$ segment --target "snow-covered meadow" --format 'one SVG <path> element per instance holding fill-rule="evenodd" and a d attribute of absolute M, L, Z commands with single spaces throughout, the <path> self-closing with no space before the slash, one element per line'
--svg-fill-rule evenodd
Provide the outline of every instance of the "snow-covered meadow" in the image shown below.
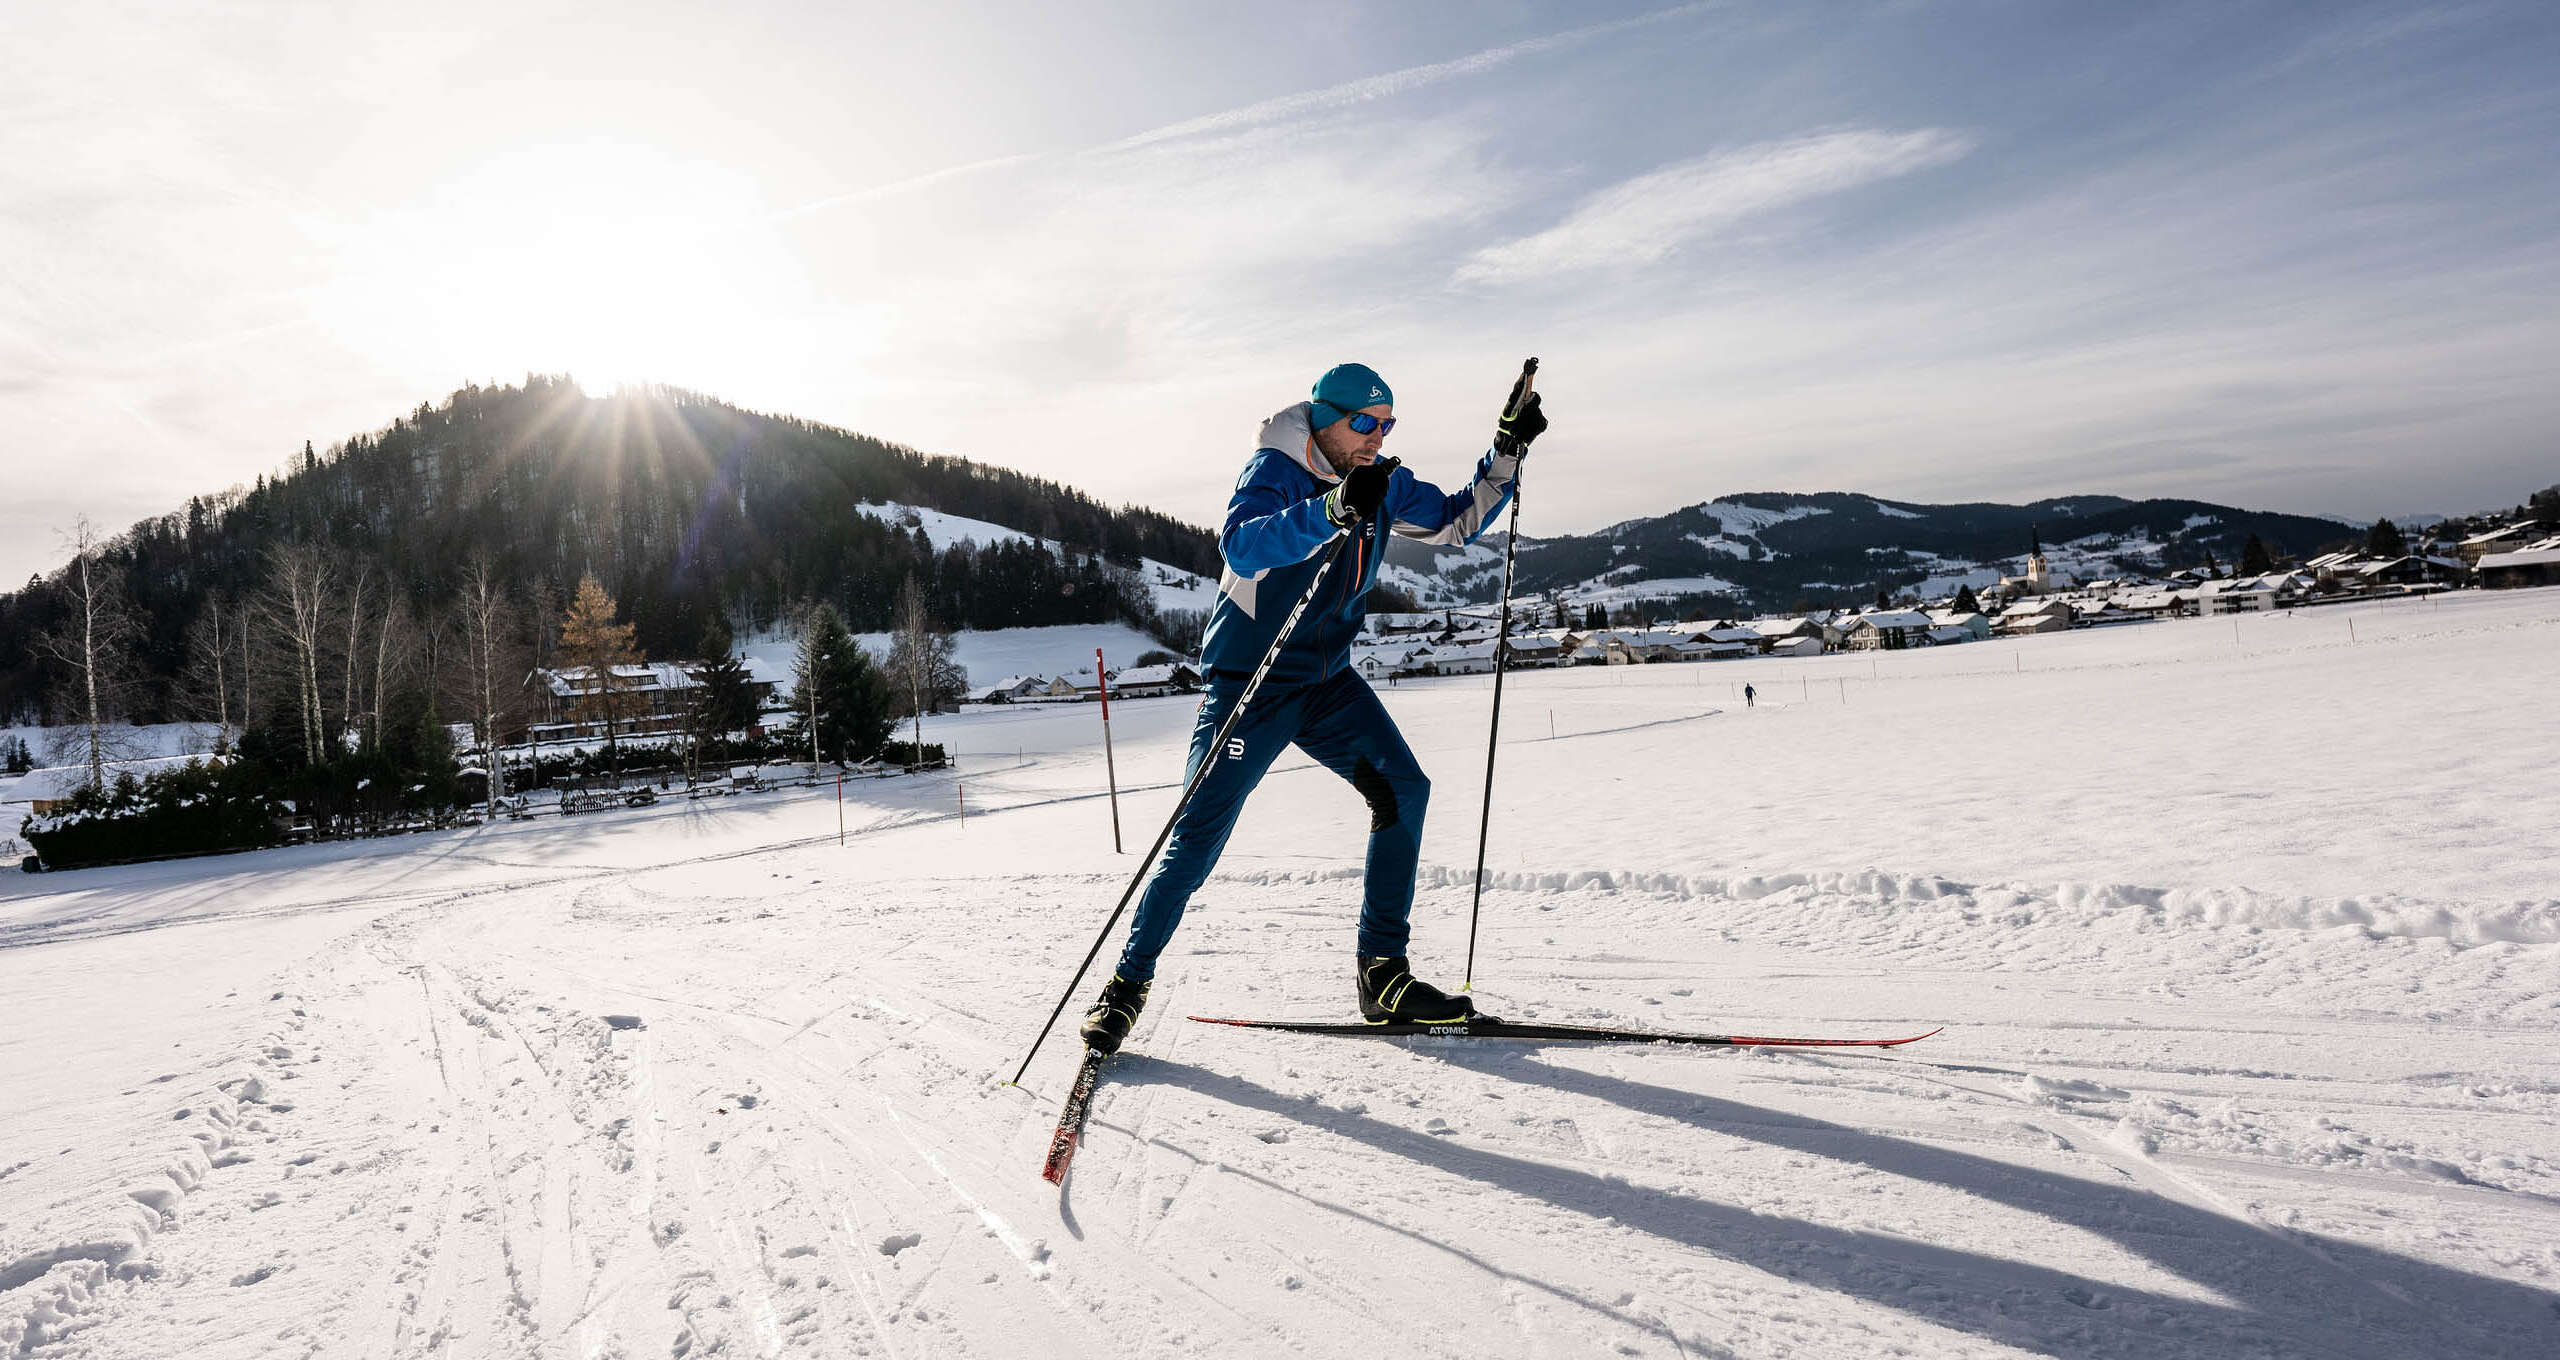
<path fill-rule="evenodd" d="M 2560 590 L 2505 595 L 2160 625 L 1868 657 L 1526 673 L 1510 678 L 1476 995 L 1501 1015 L 1765 1033 L 1945 1032 L 1893 1053 L 1554 1047 L 1285 1037 L 1189 1025 L 1190 1013 L 1345 1018 L 1364 809 L 1351 790 L 1299 758 L 1276 767 L 1186 924 L 1062 1193 L 1036 1174 L 1072 1048 L 1053 1039 L 1021 1089 L 1002 1086 L 1172 801 L 1191 705 L 1174 699 L 1113 705 L 1126 855 L 1113 855 L 1095 709 L 994 709 L 927 726 L 962 754 L 957 774 L 848 784 L 843 845 L 832 790 L 787 790 L 588 817 L 0 883 L 0 1356 L 1376 1355 L 2537 1357 L 2560 1353 L 2560 707 Z M 1463 955 L 1489 680 L 1477 676 L 1383 691 L 1437 784 L 1417 913 L 1416 963 L 1453 982 Z"/>

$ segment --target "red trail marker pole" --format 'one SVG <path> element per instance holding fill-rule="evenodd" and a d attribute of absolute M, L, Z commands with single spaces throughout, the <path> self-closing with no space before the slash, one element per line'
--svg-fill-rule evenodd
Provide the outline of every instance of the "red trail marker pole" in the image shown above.
<path fill-rule="evenodd" d="M 1116 779 L 1116 765 L 1113 758 L 1109 722 L 1107 678 L 1102 649 L 1096 648 L 1097 691 L 1100 699 L 1102 724 L 1115 854 L 1124 853 L 1117 800 Z"/>

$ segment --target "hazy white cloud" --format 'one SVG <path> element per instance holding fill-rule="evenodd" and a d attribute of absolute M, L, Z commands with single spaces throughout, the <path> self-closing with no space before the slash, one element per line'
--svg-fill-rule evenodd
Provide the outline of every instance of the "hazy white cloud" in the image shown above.
<path fill-rule="evenodd" d="M 1618 183 L 1589 197 L 1555 227 L 1478 251 L 1457 270 L 1460 282 L 1495 283 L 1601 268 L 1647 266 L 1753 216 L 1953 161 L 1972 150 L 1972 138 L 1938 128 L 1895 133 L 1852 129 L 1709 154 Z"/>

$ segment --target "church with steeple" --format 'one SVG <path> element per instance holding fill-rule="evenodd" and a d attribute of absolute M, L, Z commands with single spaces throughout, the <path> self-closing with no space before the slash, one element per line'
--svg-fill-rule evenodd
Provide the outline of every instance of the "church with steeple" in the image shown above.
<path fill-rule="evenodd" d="M 2011 599 L 2047 594 L 2055 588 L 2047 559 L 2042 550 L 2038 526 L 2030 525 L 2030 550 L 2023 575 L 2003 576 L 1998 588 Z"/>

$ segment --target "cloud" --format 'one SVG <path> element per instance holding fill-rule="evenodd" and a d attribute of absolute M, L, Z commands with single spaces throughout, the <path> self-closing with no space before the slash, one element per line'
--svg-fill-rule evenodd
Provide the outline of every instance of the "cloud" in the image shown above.
<path fill-rule="evenodd" d="M 1461 283 L 1504 283 L 1528 277 L 1660 261 L 1683 247 L 1750 217 L 1954 161 L 1973 149 L 1972 138 L 1940 128 L 1901 132 L 1854 130 L 1762 143 L 1700 157 L 1621 182 L 1590 197 L 1560 224 L 1536 234 L 1481 249 L 1458 268 Z"/>

